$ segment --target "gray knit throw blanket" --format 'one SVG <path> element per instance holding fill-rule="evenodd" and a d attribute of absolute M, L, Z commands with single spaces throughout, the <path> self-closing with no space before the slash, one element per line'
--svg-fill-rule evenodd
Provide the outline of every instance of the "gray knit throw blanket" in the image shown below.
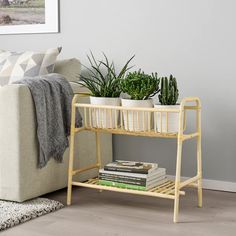
<path fill-rule="evenodd" d="M 35 105 L 37 126 L 37 136 L 39 145 L 39 149 L 38 166 L 41 168 L 46 165 L 50 158 L 54 158 L 57 162 L 62 162 L 64 153 L 66 149 L 69 145 L 68 136 L 70 135 L 71 113 L 71 105 L 73 97 L 73 92 L 71 87 L 68 81 L 61 75 L 53 73 L 55 74 L 50 74 L 36 77 L 32 78 L 25 78 L 14 83 L 23 84 L 28 86 L 32 96 Z M 82 119 L 78 111 L 77 113 L 76 120 L 76 126 L 79 127 L 82 125 Z"/>

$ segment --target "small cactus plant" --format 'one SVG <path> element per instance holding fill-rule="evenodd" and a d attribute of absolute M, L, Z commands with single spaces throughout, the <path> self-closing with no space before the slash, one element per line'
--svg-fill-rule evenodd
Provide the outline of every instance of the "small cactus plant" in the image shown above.
<path fill-rule="evenodd" d="M 161 105 L 176 105 L 179 95 L 176 78 L 171 75 L 170 76 L 169 78 L 165 77 L 162 77 L 161 80 L 161 86 L 160 93 L 158 97 L 159 97 L 159 101 Z"/>

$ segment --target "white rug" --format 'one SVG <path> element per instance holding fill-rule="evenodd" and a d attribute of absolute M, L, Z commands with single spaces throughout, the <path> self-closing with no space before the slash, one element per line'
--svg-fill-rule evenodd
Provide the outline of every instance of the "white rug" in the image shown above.
<path fill-rule="evenodd" d="M 30 220 L 35 218 L 60 209 L 63 207 L 63 204 L 57 201 L 52 200 L 44 198 L 37 198 L 32 200 L 21 203 L 6 201 L 1 201 L 0 199 L 0 231 L 1 231 L 19 224 Z"/>

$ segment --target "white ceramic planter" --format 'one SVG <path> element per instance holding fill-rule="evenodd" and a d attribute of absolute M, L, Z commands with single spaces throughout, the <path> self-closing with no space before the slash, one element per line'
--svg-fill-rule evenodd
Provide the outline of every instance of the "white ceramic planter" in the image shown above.
<path fill-rule="evenodd" d="M 96 109 L 92 111 L 92 125 L 93 127 L 102 128 L 115 128 L 117 124 L 118 126 L 119 116 L 119 112 L 118 110 L 116 116 L 114 109 L 113 111 L 104 109 Z M 103 105 L 116 106 L 120 106 L 121 103 L 120 98 L 114 98 L 100 97 L 96 97 L 90 96 L 90 104 L 97 105 Z"/>
<path fill-rule="evenodd" d="M 157 132 L 168 133 L 176 133 L 178 132 L 179 124 L 179 113 L 169 112 L 168 115 L 168 119 L 166 112 L 157 112 L 154 117 L 154 122 L 155 130 L 159 131 Z M 180 107 L 180 105 L 154 105 L 155 108 L 164 109 L 179 109 Z"/>
<path fill-rule="evenodd" d="M 133 111 L 123 111 L 123 115 L 124 127 L 126 130 L 133 131 L 145 131 L 152 128 L 152 115 L 149 113 L 151 112 L 145 112 L 139 111 L 141 112 Z M 122 106 L 125 107 L 135 107 L 152 108 L 153 106 L 152 100 L 136 100 L 126 99 L 122 99 Z"/>

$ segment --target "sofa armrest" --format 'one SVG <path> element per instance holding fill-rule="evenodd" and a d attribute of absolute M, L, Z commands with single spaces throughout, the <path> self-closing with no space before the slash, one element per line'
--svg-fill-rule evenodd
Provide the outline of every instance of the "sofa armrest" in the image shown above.
<path fill-rule="evenodd" d="M 23 85 L 12 84 L 0 88 L 0 168 L 0 185 L 1 197 L 10 192 L 12 196 L 19 197 L 19 188 L 16 188 L 25 180 L 20 177 L 22 167 L 27 167 L 31 161 L 36 162 L 33 164 L 37 165 L 37 160 L 34 156 L 38 154 L 31 150 L 37 150 L 36 144 L 35 113 L 34 106 L 31 94 L 27 86 Z M 28 160 L 27 156 L 31 156 L 33 160 Z M 24 158 L 18 158 L 20 157 L 26 157 Z"/>

